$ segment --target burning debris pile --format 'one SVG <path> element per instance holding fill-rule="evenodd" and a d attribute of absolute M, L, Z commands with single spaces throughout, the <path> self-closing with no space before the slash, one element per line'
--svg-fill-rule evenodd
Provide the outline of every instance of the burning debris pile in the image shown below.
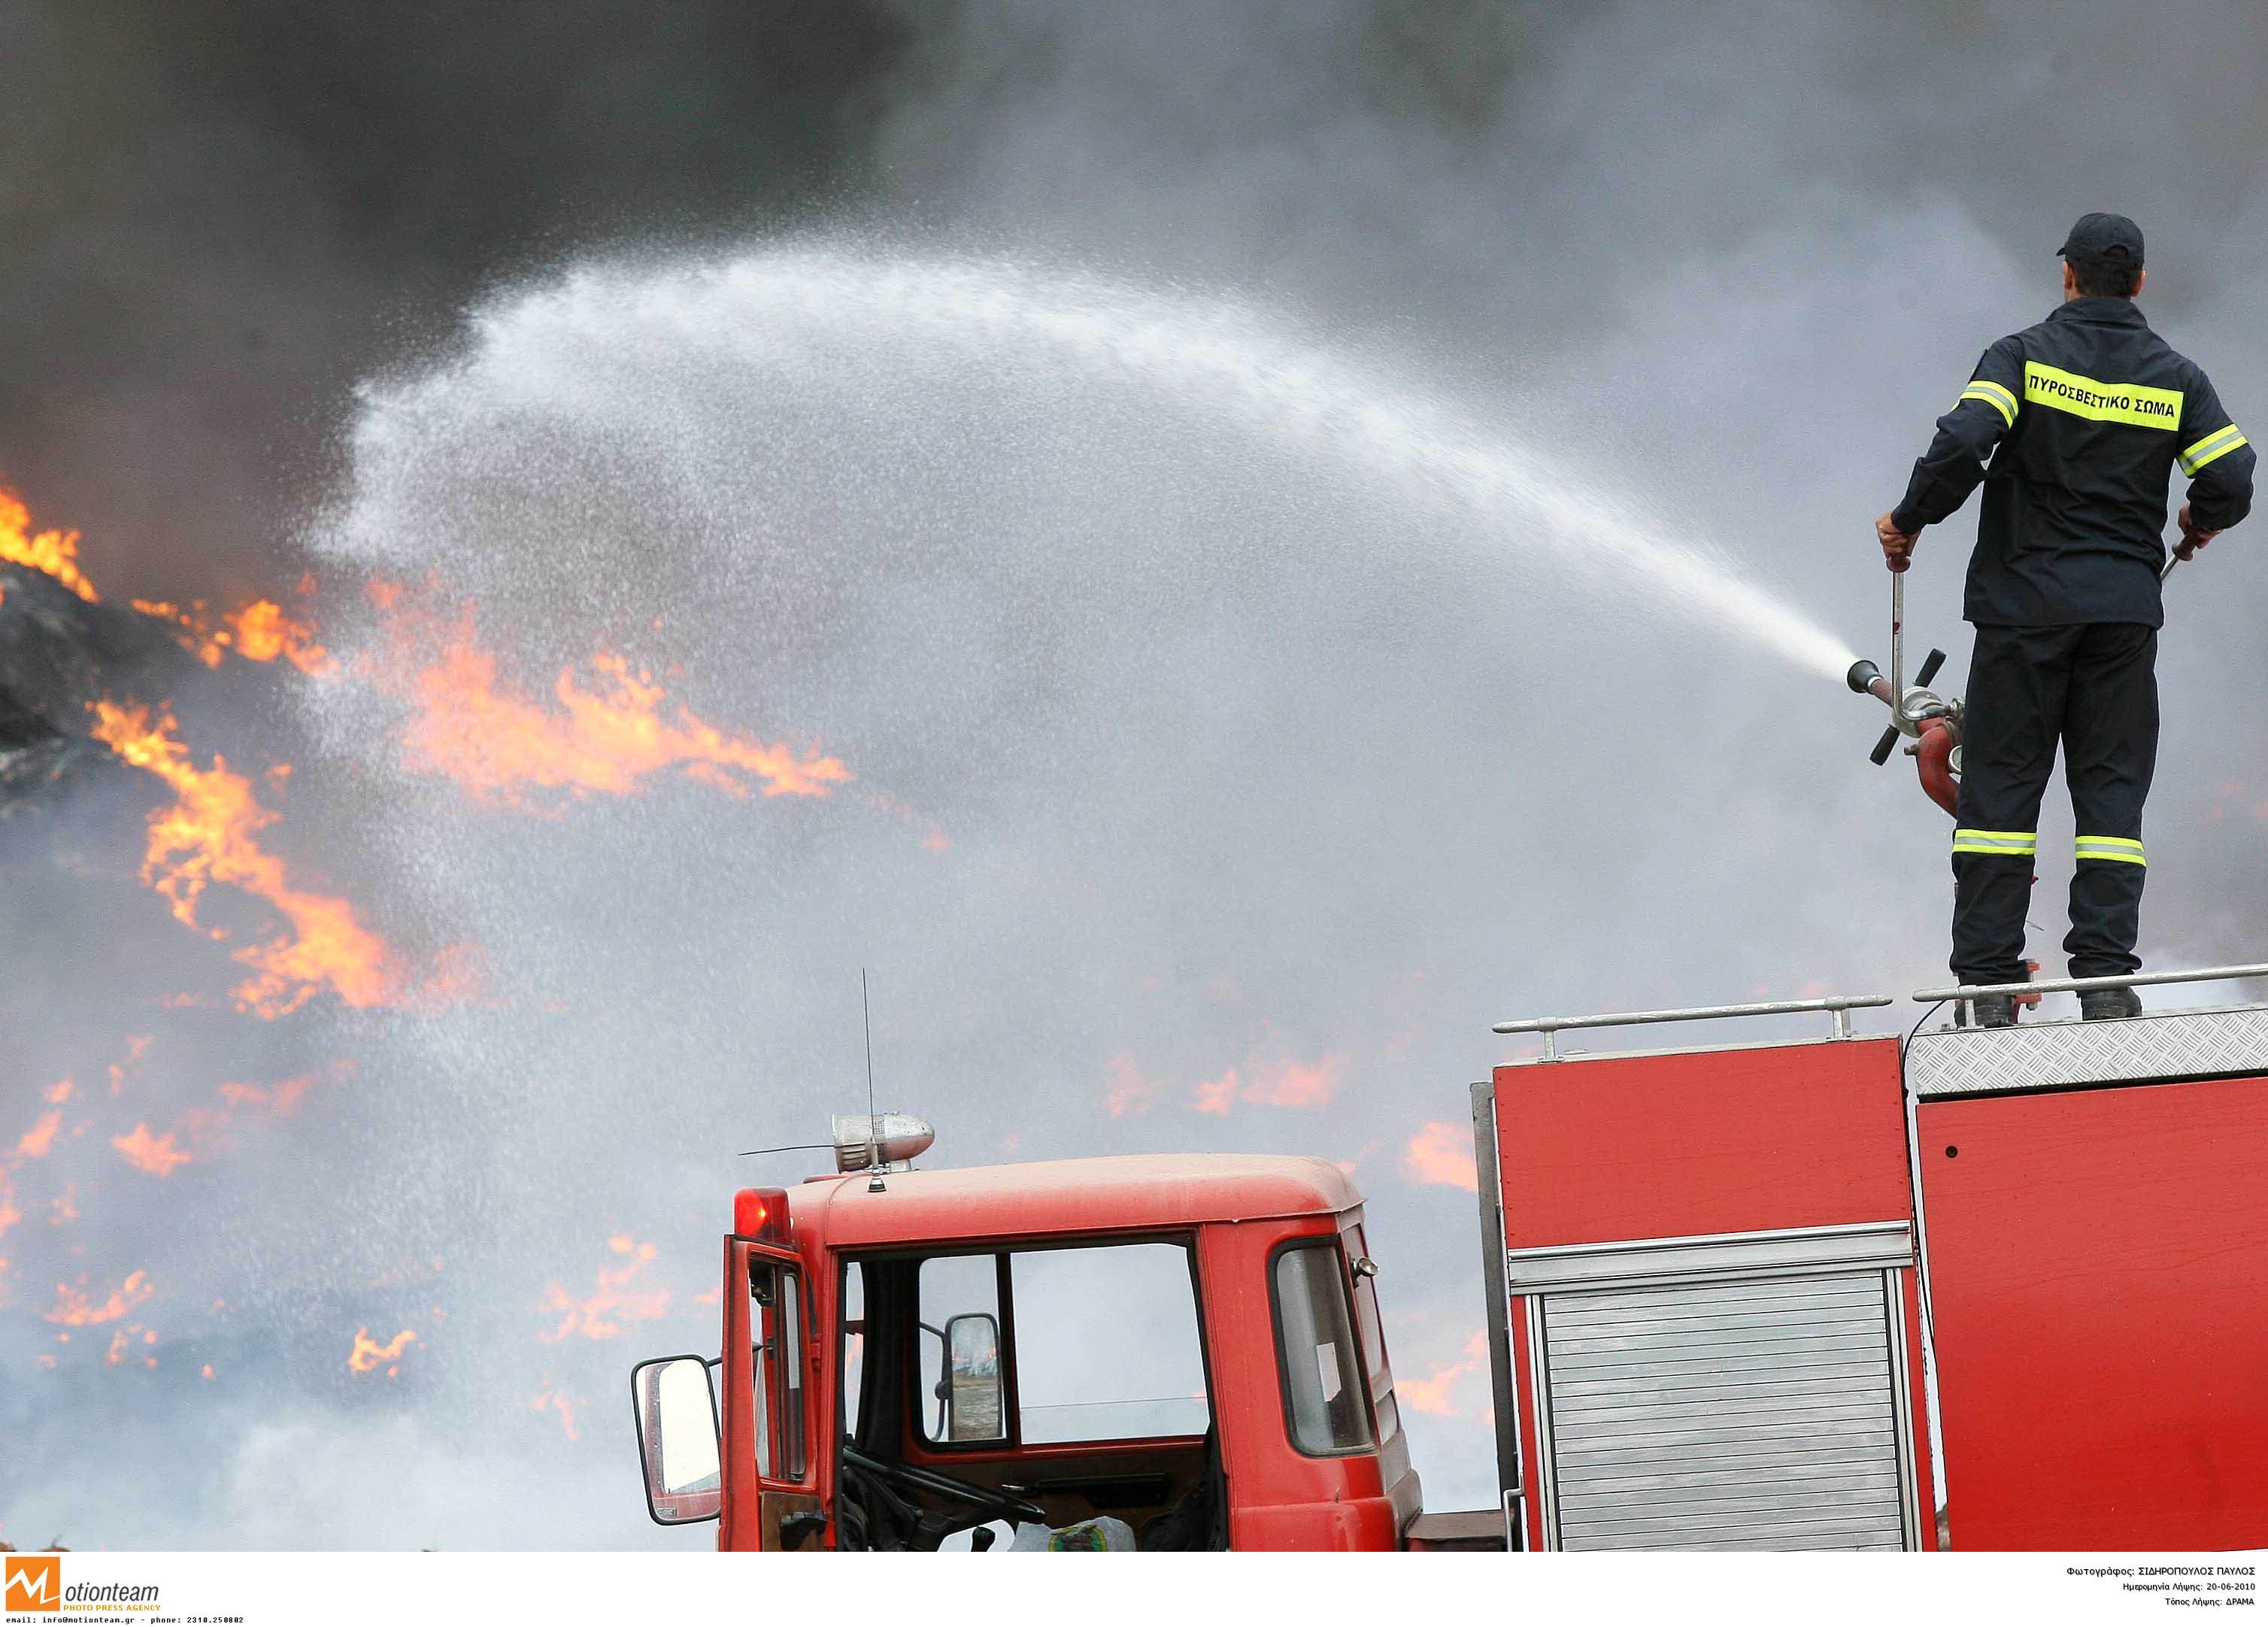
<path fill-rule="evenodd" d="M 304 888 L 257 839 L 280 816 L 263 805 L 254 777 L 192 749 L 164 697 L 230 659 L 287 666 L 306 679 L 363 684 L 404 709 L 397 737 L 405 769 L 452 781 L 475 804 L 545 814 L 564 800 L 631 795 L 665 769 L 737 797 L 825 797 L 853 777 L 841 760 L 814 749 L 729 733 L 681 706 L 666 714 L 666 692 L 650 672 L 614 651 L 595 651 L 584 671 L 562 669 L 552 688 L 557 710 L 513 692 L 477 637 L 474 607 L 451 603 L 438 585 L 366 584 L 379 632 L 366 650 L 342 665 L 317 640 L 312 576 L 300 580 L 293 610 L 264 598 L 230 613 L 136 599 L 126 610 L 107 603 L 78 564 L 77 532 L 33 529 L 21 498 L 0 489 L 0 816 L 29 806 L 44 786 L 98 760 L 124 762 L 160 780 L 175 801 L 151 814 L 143 880 L 161 894 L 182 925 L 217 939 L 227 934 L 201 921 L 200 901 L 216 882 L 261 900 L 280 921 L 276 937 L 235 952 L 253 974 L 233 991 L 238 1008 L 271 1019 L 298 1009 L 320 991 L 355 1009 L 398 1004 L 420 990 L 348 901 Z M 281 785 L 292 769 L 276 762 L 258 777 Z"/>
<path fill-rule="evenodd" d="M 0 488 L 0 819 L 25 808 L 52 783 L 106 758 L 86 728 L 89 709 L 109 694 L 139 687 L 170 694 L 187 676 L 188 666 L 174 638 L 146 615 L 105 603 L 77 565 L 77 534 L 63 528 L 34 531 L 26 504 L 13 494 Z"/>
<path fill-rule="evenodd" d="M 380 1084 L 335 1049 L 390 1016 L 526 1002 L 528 991 L 493 988 L 478 943 L 423 944 L 388 898 L 372 898 L 320 811 L 327 762 L 305 763 L 243 699 L 335 684 L 371 699 L 400 774 L 446 791 L 475 821 L 557 821 L 580 802 L 632 798 L 670 778 L 737 801 L 826 799 L 854 782 L 846 762 L 810 743 L 763 739 L 711 721 L 668 694 L 677 673 L 605 647 L 556 670 L 548 693 L 517 683 L 509 653 L 482 640 L 478 607 L 435 582 L 316 583 L 232 607 L 132 599 L 82 565 L 77 533 L 39 525 L 24 500 L 0 489 L 0 818 L 30 836 L 40 814 L 75 809 L 63 847 L 15 846 L 54 857 L 68 897 L 114 880 L 135 940 L 174 944 L 144 954 L 173 989 L 91 996 L 119 1002 L 109 1038 L 58 1017 L 54 1045 L 109 1049 L 107 1092 L 18 1056 L 0 1112 L 0 1311 L 34 1367 L 66 1378 L 117 1369 L 161 1377 L 176 1364 L 165 1337 L 196 1318 L 180 1376 L 211 1381 L 231 1318 L 272 1292 L 248 1258 L 217 1297 L 168 1271 L 129 1195 L 162 1182 L 182 1226 L 273 1177 L 255 1158 L 264 1139 L 338 1135 L 353 1123 L 357 1083 Z M 522 1307 L 531 1371 L 509 1381 L 553 1439 L 575 1441 L 581 1396 L 551 1349 L 569 1336 L 603 1341 L 690 1292 L 663 1280 L 654 1246 L 616 1236 L 593 1294 L 530 1283 Z M 406 1297 L 433 1260 L 403 1277 L 348 1270 L 318 1290 L 337 1320 L 322 1333 L 349 1382 L 416 1381 L 452 1341 L 438 1289 Z M 114 808 L 123 819 L 105 854 L 100 821 Z M 370 1249 L 401 1246 L 374 1216 Z"/>

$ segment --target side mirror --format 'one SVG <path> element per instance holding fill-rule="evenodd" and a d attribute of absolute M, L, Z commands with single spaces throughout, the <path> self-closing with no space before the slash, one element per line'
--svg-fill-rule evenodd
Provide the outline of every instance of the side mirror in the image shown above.
<path fill-rule="evenodd" d="M 718 1518 L 722 1506 L 720 1427 L 709 1365 L 697 1355 L 652 1358 L 635 1366 L 631 1375 L 634 1412 L 650 1517 L 662 1526 L 694 1523 Z"/>
<path fill-rule="evenodd" d="M 948 1441 L 983 1441 L 1005 1439 L 1004 1388 L 1001 1372 L 999 1329 L 996 1318 L 988 1313 L 958 1314 L 948 1320 L 944 1329 L 946 1362 L 946 1398 L 948 1404 Z"/>

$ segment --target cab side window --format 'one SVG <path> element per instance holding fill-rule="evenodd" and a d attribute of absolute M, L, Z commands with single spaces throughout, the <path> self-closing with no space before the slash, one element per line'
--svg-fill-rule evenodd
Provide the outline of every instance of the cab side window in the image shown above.
<path fill-rule="evenodd" d="M 1212 1424 L 1189 1248 L 1180 1242 L 1161 1241 L 929 1258 L 919 1264 L 921 1432 L 931 1445 L 1012 1444 L 1027 1446 L 1203 1437 Z"/>
<path fill-rule="evenodd" d="M 1358 1224 L 1344 1234 L 1352 1261 L 1357 1262 L 1354 1277 L 1354 1311 L 1362 1354 L 1368 1375 L 1378 1434 L 1381 1441 L 1392 1439 L 1400 1426 L 1375 1287 L 1374 1268 L 1364 1264 L 1369 1258 L 1364 1228 Z"/>
<path fill-rule="evenodd" d="M 843 1439 L 853 1441 L 860 1438 L 865 1346 L 865 1266 L 861 1263 L 850 1263 L 844 1265 L 841 1290 L 842 1350 L 840 1386 Z"/>
<path fill-rule="evenodd" d="M 989 1254 L 933 1257 L 921 1262 L 919 1278 L 920 1388 L 918 1401 L 924 1438 L 934 1443 L 961 1444 L 1005 1439 L 1007 1432 L 1000 1399 L 1000 1256 Z M 953 1362 L 951 1345 L 959 1346 L 960 1360 Z M 984 1372 L 986 1351 L 990 1351 L 990 1372 Z"/>
<path fill-rule="evenodd" d="M 1173 1244 L 1153 1244 L 1020 1253 L 1011 1256 L 1020 1438 L 1026 1445 L 1203 1436 L 1211 1423 L 1189 1251 Z"/>
<path fill-rule="evenodd" d="M 1307 1455 L 1344 1455 L 1367 1451 L 1374 1446 L 1346 1285 L 1346 1268 L 1336 1236 L 1285 1247 L 1275 1255 L 1271 1278 L 1286 1426 L 1294 1447 Z"/>

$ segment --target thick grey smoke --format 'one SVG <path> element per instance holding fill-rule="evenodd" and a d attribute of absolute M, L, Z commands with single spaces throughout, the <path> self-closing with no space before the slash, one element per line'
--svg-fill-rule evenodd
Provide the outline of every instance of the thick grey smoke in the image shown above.
<path fill-rule="evenodd" d="M 1769 652 L 1546 561 L 1547 546 L 1275 441 L 1194 391 L 817 322 L 736 329 L 730 301 L 573 334 L 536 318 L 583 250 L 622 289 L 853 234 L 863 255 L 994 255 L 1261 307 L 1282 328 L 1576 467 L 1606 513 L 1633 505 L 1724 542 L 1743 572 L 1875 654 L 1887 593 L 1867 531 L 1983 344 L 2048 308 L 2059 232 L 2084 209 L 2124 209 L 2151 233 L 2151 314 L 2250 422 L 2262 189 L 2257 53 L 2239 9 L 2186 11 L 2138 44 L 2119 8 L 1616 7 L 1361 4 L 1246 10 L 1197 4 L 788 12 L 737 55 L 697 27 L 543 44 L 448 21 L 366 41 L 334 22 L 307 48 L 343 77 L 223 58 L 156 21 L 95 40 L 57 11 L 10 47 L 38 57 L 52 207 L 107 223 L 129 340 L 92 343 L 98 249 L 49 236 L 43 306 L 10 299 L 11 333 L 59 382 L 12 368 L 0 453 L 124 593 L 272 588 L 311 561 L 334 583 L 438 569 L 526 692 L 604 645 L 648 661 L 705 718 L 840 753 L 858 778 L 827 800 L 736 799 L 681 779 L 530 819 L 404 767 L 399 704 L 357 689 L 225 672 L 182 700 L 185 734 L 245 767 L 297 764 L 273 841 L 421 961 L 468 940 L 485 952 L 486 998 L 414 1014 L 310 1008 L 272 1025 L 227 1010 L 228 946 L 200 947 L 133 879 L 151 785 L 109 776 L 5 824 L 8 1034 L 23 1035 L 0 1152 L 74 1079 L 55 1148 L 18 1167 L 4 1308 L 0 1537 L 102 1543 L 644 1543 L 640 1508 L 618 1398 L 631 1355 L 714 1345 L 709 1280 L 738 1148 L 802 1138 L 858 1100 L 857 968 L 872 968 L 885 1094 L 938 1118 L 949 1161 L 1182 1147 L 1310 1151 L 1351 1163 L 1368 1202 L 1397 1374 L 1432 1383 L 1441 1411 L 1404 1409 L 1433 1505 L 1489 1495 L 1471 1199 L 1410 1155 L 1498 1058 L 1492 1017 L 1932 982 L 1942 962 L 1943 826 L 1900 763 L 1870 769 L 1867 706 Z M 2146 953 L 2161 962 L 2254 958 L 2264 748 L 2256 631 L 2267 594 L 2247 528 L 2173 581 Z M 179 1118 L 218 1083 L 313 1079 L 295 1115 L 239 1120 L 232 1149 L 158 1180 L 125 1166 L 109 1138 Z M 98 200 L 173 196 L 173 168 L 243 212 L 276 175 L 336 208 L 287 254 L 200 246 L 173 211 Z M 158 1336 L 107 1362 L 116 1319 L 55 1343 L 55 1281 L 107 1293 L 139 1270 L 154 1291 L 129 1318 Z M 1955 609 L 1969 519 L 1924 538 L 1912 622 L 1964 658 Z M 573 1309 L 606 1269 L 667 1303 L 604 1339 Z M 263 295 L 321 364 L 221 343 Z M 356 1329 L 418 1332 L 387 1374 L 345 1370 Z M 198 160 L 149 158 L 147 120 L 208 134 Z M 2034 916 L 2051 966 L 2066 867 L 2047 860 Z M 342 652 L 379 637 L 343 596 L 328 601 Z M 187 492 L 196 512 L 169 564 L 158 523 Z M 488 287 L 461 337 L 438 313 Z"/>
<path fill-rule="evenodd" d="M 865 0 L 692 1 L 647 9 L 567 0 L 524 18 L 437 0 L 372 6 L 261 1 L 224 8 L 173 6 L 164 0 L 38 0 L 0 14 L 9 94 L 0 151 L 0 471 L 86 533 L 92 567 L 153 599 L 262 592 L 297 572 L 291 525 L 324 477 L 342 399 L 357 378 L 446 336 L 464 300 L 502 278 L 595 244 L 743 230 L 826 214 L 851 197 L 879 84 L 910 43 L 909 25 Z"/>

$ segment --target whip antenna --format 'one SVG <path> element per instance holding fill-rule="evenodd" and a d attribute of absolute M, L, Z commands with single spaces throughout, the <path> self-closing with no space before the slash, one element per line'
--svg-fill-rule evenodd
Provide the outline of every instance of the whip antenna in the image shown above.
<path fill-rule="evenodd" d="M 875 1107 L 870 1003 L 867 970 L 861 966 L 862 1023 L 864 1029 L 867 1086 L 869 1100 L 868 1131 L 869 1167 L 872 1172 L 868 1189 L 872 1193 L 885 1190 L 879 1146 L 879 1130 Z"/>

